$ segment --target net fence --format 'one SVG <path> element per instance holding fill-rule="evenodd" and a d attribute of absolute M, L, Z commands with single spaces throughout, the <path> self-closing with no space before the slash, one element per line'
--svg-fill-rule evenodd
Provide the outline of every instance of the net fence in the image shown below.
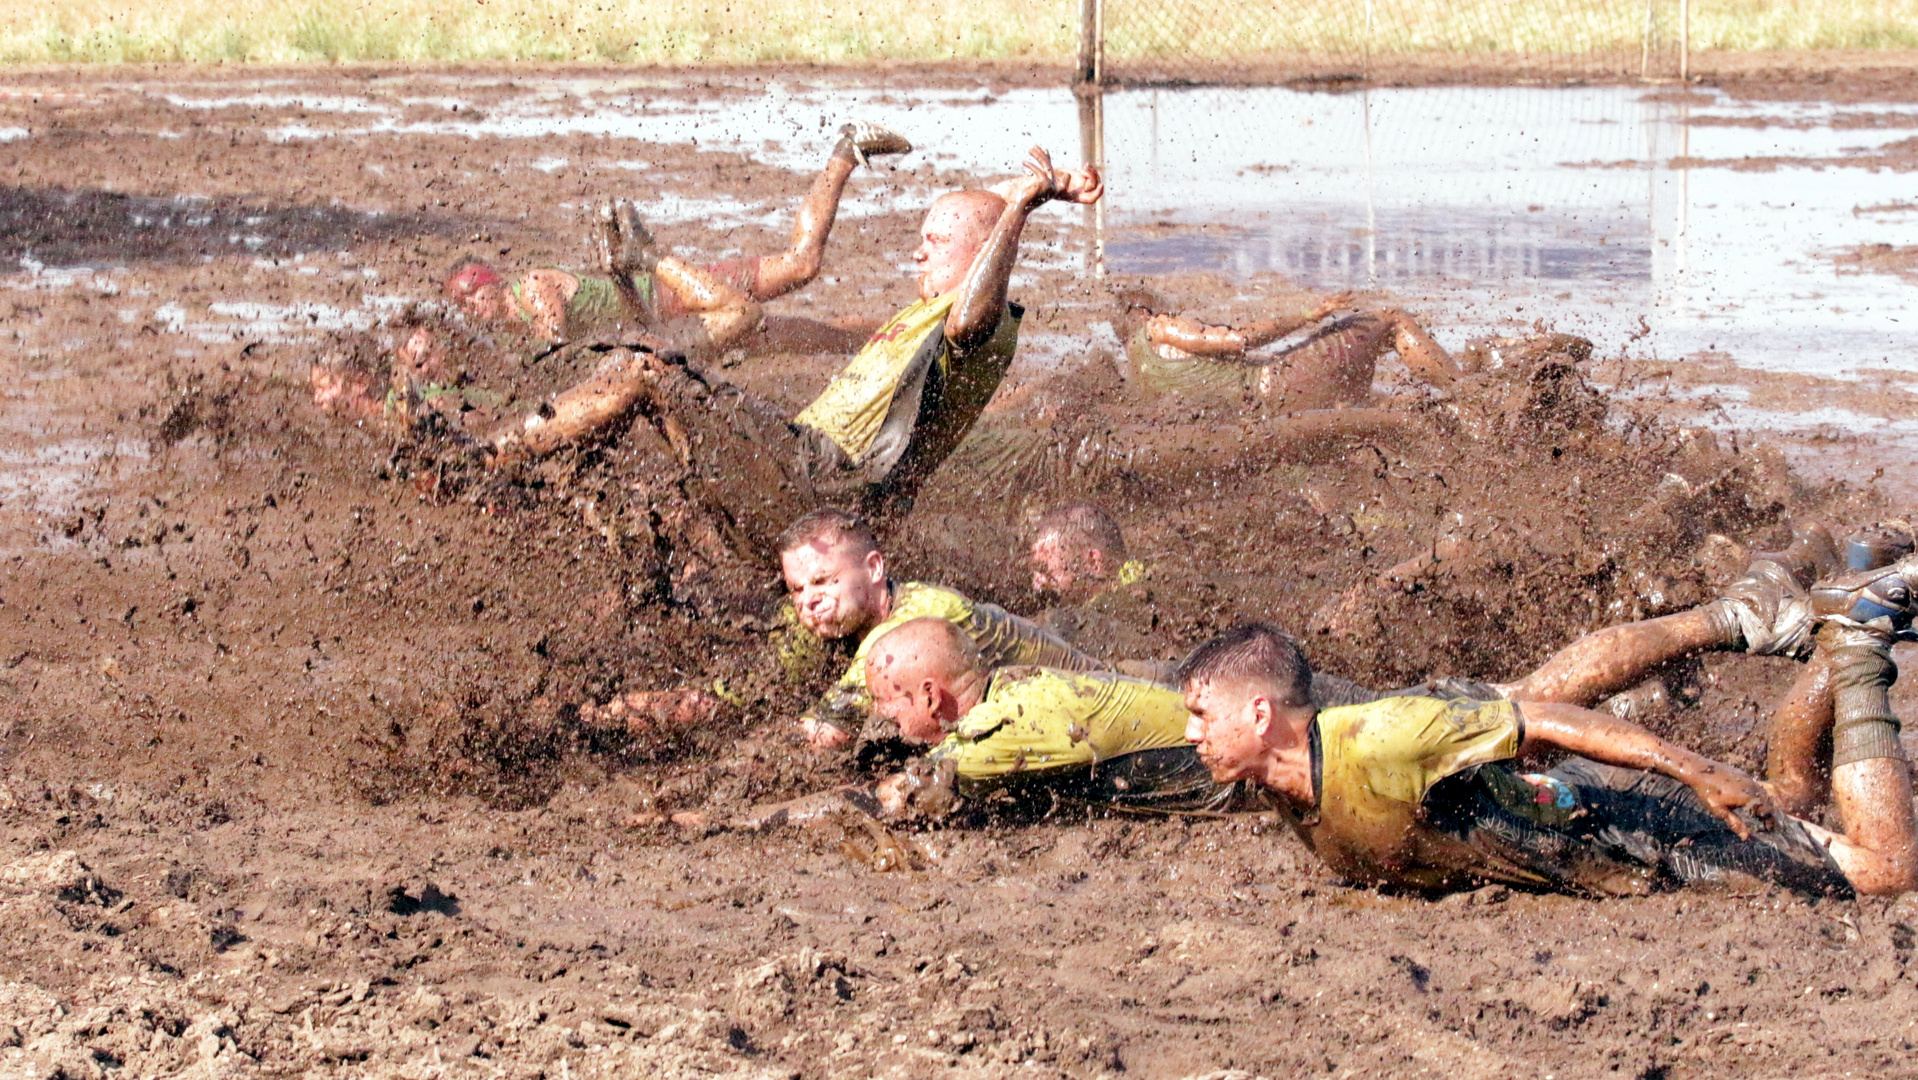
<path fill-rule="evenodd" d="M 1086 0 L 1083 65 L 1096 68 L 1099 81 L 1109 85 L 1162 85 L 1246 82 L 1324 82 L 1497 77 L 1504 79 L 1560 81 L 1676 78 L 1682 67 L 1680 0 Z"/>

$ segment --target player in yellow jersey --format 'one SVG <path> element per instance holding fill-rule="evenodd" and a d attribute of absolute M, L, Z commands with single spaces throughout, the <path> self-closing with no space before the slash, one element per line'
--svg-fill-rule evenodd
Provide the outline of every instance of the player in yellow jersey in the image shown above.
<path fill-rule="evenodd" d="M 1390 308 L 1357 310 L 1352 293 L 1339 293 L 1303 307 L 1297 312 L 1235 325 L 1213 325 L 1167 310 L 1169 304 L 1144 289 L 1128 289 L 1118 293 L 1115 326 L 1126 351 L 1128 383 L 1135 395 L 1178 395 L 1199 404 L 1259 399 L 1278 411 L 1312 410 L 1369 402 L 1377 358 L 1394 350 L 1414 373 L 1433 386 L 1448 387 L 1458 376 L 1459 366 L 1407 312 Z M 1248 352 L 1308 328 L 1313 331 L 1304 340 L 1263 360 L 1250 359 Z M 1329 324 L 1320 324 L 1341 311 L 1354 312 Z"/>
<path fill-rule="evenodd" d="M 1853 761 L 1834 770 L 1841 834 L 1779 812 L 1764 786 L 1733 767 L 1701 757 L 1625 720 L 1560 702 L 1393 697 L 1332 709 L 1313 705 L 1310 666 L 1289 636 L 1252 623 L 1206 643 L 1183 662 L 1178 675 L 1192 719 L 1188 735 L 1218 782 L 1253 781 L 1269 791 L 1300 838 L 1334 870 L 1356 881 L 1443 892 L 1492 881 L 1592 895 L 1630 895 L 1673 886 L 1759 878 L 1808 894 L 1901 893 L 1918 884 L 1918 827 L 1914 827 L 1909 776 L 1902 755 Z M 1832 641 L 1834 678 L 1842 684 L 1850 667 L 1878 668 L 1893 634 L 1910 631 L 1909 567 L 1832 587 L 1832 628 L 1859 639 Z M 1548 770 L 1526 772 L 1523 759 L 1552 751 L 1578 755 Z M 1879 610 L 1889 603 L 1901 613 L 1902 631 Z"/>
<path fill-rule="evenodd" d="M 703 722 L 714 714 L 722 700 L 759 704 L 769 700 L 768 685 L 803 675 L 792 669 L 828 652 L 821 646 L 843 642 L 852 652 L 831 688 L 798 717 L 798 735 L 816 749 L 842 749 L 859 737 L 891 734 L 868 730 L 873 714 L 865 667 L 872 643 L 897 626 L 922 617 L 948 621 L 971 640 L 988 665 L 1041 664 L 1071 670 L 1092 670 L 1098 663 L 1034 624 L 995 605 L 973 600 L 954 590 L 929 583 L 894 581 L 887 572 L 885 557 L 871 528 L 855 515 L 835 508 L 820 508 L 799 518 L 781 535 L 777 545 L 791 612 L 773 620 L 772 640 L 750 669 L 704 687 L 630 691 L 603 705 L 582 709 L 582 720 L 593 726 L 621 725 L 635 731 Z"/>
<path fill-rule="evenodd" d="M 742 534 L 763 545 L 800 512 L 824 504 L 854 505 L 885 521 L 903 515 L 919 487 L 966 435 L 998 386 L 1012 360 L 1023 310 L 1006 298 L 1024 224 L 1033 210 L 1049 201 L 1095 202 L 1103 192 L 1097 171 L 1055 172 L 1045 151 L 1034 148 L 1024 177 L 1007 186 L 1011 199 L 983 190 L 942 195 L 927 212 L 916 252 L 919 299 L 889 320 L 798 417 L 679 359 L 630 351 L 611 358 L 594 385 L 577 387 L 493 441 L 499 453 L 542 452 L 582 429 L 636 406 L 662 428 L 694 478 L 688 491 L 710 510 L 731 520 Z"/>
<path fill-rule="evenodd" d="M 1183 735 L 1188 718 L 1181 692 L 1164 684 L 1109 672 L 1074 672 L 1039 666 L 990 667 L 968 634 L 948 620 L 919 617 L 874 637 L 864 663 L 876 711 L 896 723 L 906 742 L 931 747 L 920 760 L 884 778 L 757 809 L 727 825 L 754 830 L 854 811 L 882 819 L 946 814 L 962 799 L 980 803 L 1000 795 L 1053 798 L 1143 811 L 1226 812 L 1267 808 L 1255 786 L 1214 781 Z M 706 824 L 703 814 L 676 815 L 680 824 Z"/>

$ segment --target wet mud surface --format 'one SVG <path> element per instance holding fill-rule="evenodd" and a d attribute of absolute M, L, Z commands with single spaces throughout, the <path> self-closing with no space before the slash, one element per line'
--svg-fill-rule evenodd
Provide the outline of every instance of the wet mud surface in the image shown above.
<path fill-rule="evenodd" d="M 511 135 L 396 130 L 291 139 L 288 125 L 368 127 L 342 100 L 378 97 L 405 123 L 520 109 L 523 88 L 389 72 L 245 81 L 44 75 L 42 100 L 0 95 L 0 145 L 6 397 L 0 404 L 0 926 L 0 1069 L 30 1076 L 1524 1076 L 1895 1075 L 1911 1057 L 1918 905 L 1877 901 L 1811 903 L 1763 889 L 1597 902 L 1490 890 L 1437 902 L 1349 887 L 1264 820 L 1109 818 L 1075 810 L 882 833 L 837 827 L 750 837 L 652 824 L 662 812 L 727 809 L 813 790 L 849 774 L 784 743 L 773 715 L 737 715 L 675 739 L 615 737 L 579 724 L 578 704 L 724 674 L 755 646 L 771 574 L 722 590 L 661 565 L 637 489 L 647 461 L 628 439 L 512 475 L 511 486 L 438 487 L 389 430 L 325 417 L 308 402 L 306 369 L 320 347 L 432 296 L 447 265 L 470 252 L 520 266 L 581 263 L 585 208 L 614 193 L 654 206 L 663 242 L 711 258 L 778 247 L 825 137 L 787 130 L 758 153 L 580 131 Z M 1014 295 L 1030 307 L 1021 360 L 978 434 L 927 487 L 894 548 L 895 569 L 1031 613 L 1019 560 L 1027 512 L 1074 495 L 1114 505 L 1150 572 L 1144 634 L 1168 658 L 1246 616 L 1292 628 L 1319 667 L 1379 687 L 1441 675 L 1512 677 L 1587 629 L 1699 602 L 1807 513 L 1857 524 L 1908 509 L 1871 471 L 1884 448 L 1840 431 L 1805 440 L 1865 467 L 1818 469 L 1765 433 L 1692 427 L 1701 376 L 1613 355 L 1513 363 L 1434 396 L 1387 363 L 1377 395 L 1400 419 L 1359 439 L 1297 440 L 1256 404 L 1137 401 L 1120 379 L 1103 287 L 1086 280 L 1084 218 L 1055 208 L 1037 214 Z M 854 179 L 820 279 L 773 314 L 881 317 L 907 302 L 918 206 L 968 177 L 929 154 Z M 1671 673 L 1676 699 L 1649 722 L 1700 749 L 1755 768 L 1762 712 L 1794 675 L 1788 662 L 1732 657 Z M 818 391 L 835 357 L 728 357 L 722 374 L 796 408 Z M 1154 286 L 1222 318 L 1246 312 L 1244 283 L 1180 274 Z M 758 89 L 656 77 L 645 91 L 676 107 Z M 1779 378 L 1781 409 L 1879 389 Z M 1885 87 L 1861 75 L 1854 91 L 1787 84 L 1791 100 L 1878 100 Z M 1016 80 L 992 74 L 940 84 L 955 94 L 1014 92 Z M 1404 569 L 1446 537 L 1466 555 L 1440 568 Z M 492 373 L 530 395 L 551 372 Z"/>

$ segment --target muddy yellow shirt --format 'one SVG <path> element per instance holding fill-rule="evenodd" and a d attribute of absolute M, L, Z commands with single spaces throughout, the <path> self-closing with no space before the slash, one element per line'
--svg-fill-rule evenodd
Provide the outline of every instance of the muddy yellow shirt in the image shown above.
<path fill-rule="evenodd" d="M 964 353 L 956 353 L 944 335 L 946 320 L 957 298 L 956 292 L 910 305 L 879 330 L 815 400 L 794 419 L 825 434 L 840 447 L 868 483 L 880 483 L 909 456 L 919 461 L 928 472 L 956 448 L 995 392 L 1015 354 L 1022 309 L 1010 304 L 989 341 Z"/>
<path fill-rule="evenodd" d="M 1391 697 L 1372 702 L 1322 710 L 1313 724 L 1315 785 L 1319 797 L 1316 813 L 1294 823 L 1303 839 L 1333 870 L 1357 880 L 1436 888 L 1470 877 L 1481 857 L 1454 837 L 1425 825 L 1422 804 L 1433 784 L 1468 768 L 1514 757 L 1523 738 L 1522 716 L 1513 702 L 1452 700 L 1426 697 Z"/>
<path fill-rule="evenodd" d="M 1021 666 L 1002 669 L 992 676 L 984 699 L 961 719 L 957 730 L 927 755 L 931 762 L 952 761 L 962 794 L 970 795 L 1020 775 L 1068 769 L 1083 769 L 1130 753 L 1185 745 L 1186 712 L 1181 691 L 1153 682 L 1108 672 L 1071 672 L 1042 667 Z"/>
<path fill-rule="evenodd" d="M 1035 624 L 992 604 L 974 601 L 950 588 L 908 581 L 892 585 L 893 597 L 891 615 L 864 635 L 848 668 L 830 692 L 804 714 L 806 718 L 826 722 L 853 734 L 859 733 L 871 715 L 872 701 L 866 682 L 865 663 L 872 646 L 892 629 L 916 618 L 931 617 L 953 621 L 973 639 L 988 670 L 1014 664 L 1035 664 L 1071 670 L 1095 670 L 1102 665 Z"/>

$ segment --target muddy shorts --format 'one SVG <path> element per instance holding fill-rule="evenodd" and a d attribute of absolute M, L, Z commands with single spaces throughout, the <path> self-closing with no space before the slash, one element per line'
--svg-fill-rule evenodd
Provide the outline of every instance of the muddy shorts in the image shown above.
<path fill-rule="evenodd" d="M 677 422 L 681 437 L 666 432 L 683 454 L 699 501 L 722 513 L 757 542 L 768 543 L 801 514 L 824 504 L 858 507 L 865 490 L 846 454 L 826 434 L 791 421 L 779 407 L 689 364 L 672 363 L 659 380 L 655 398 L 662 425 Z"/>
<path fill-rule="evenodd" d="M 1688 785 L 1663 775 L 1571 758 L 1543 774 L 1520 774 L 1504 765 L 1481 766 L 1445 779 L 1428 792 L 1425 805 L 1428 822 L 1474 849 L 1482 857 L 1484 878 L 1545 886 L 1579 894 L 1630 895 L 1688 886 L 1732 886 L 1755 879 L 1805 895 L 1850 897 L 1853 889 L 1823 845 L 1797 819 L 1785 818 L 1770 829 L 1753 829 L 1751 839 L 1741 839 L 1709 811 Z"/>

